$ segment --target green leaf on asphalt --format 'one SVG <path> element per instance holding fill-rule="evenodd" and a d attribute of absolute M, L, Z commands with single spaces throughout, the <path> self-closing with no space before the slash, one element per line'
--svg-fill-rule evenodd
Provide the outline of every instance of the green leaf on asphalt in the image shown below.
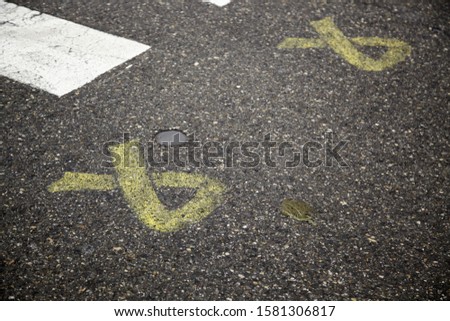
<path fill-rule="evenodd" d="M 305 221 L 312 225 L 317 225 L 314 221 L 312 216 L 315 210 L 307 203 L 302 201 L 290 199 L 284 199 L 281 205 L 281 212 L 285 215 L 300 221 Z"/>

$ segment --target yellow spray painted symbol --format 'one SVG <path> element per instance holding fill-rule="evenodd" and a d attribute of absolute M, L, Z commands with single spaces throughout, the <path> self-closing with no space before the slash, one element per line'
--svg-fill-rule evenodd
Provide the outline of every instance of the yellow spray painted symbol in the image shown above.
<path fill-rule="evenodd" d="M 178 172 L 153 173 L 150 181 L 145 168 L 139 166 L 139 161 L 142 157 L 139 151 L 132 147 L 136 144 L 135 140 L 127 143 L 110 147 L 110 151 L 118 155 L 123 155 L 122 160 L 126 158 L 130 162 L 117 161 L 113 164 L 117 173 L 117 179 L 112 175 L 102 175 L 66 172 L 63 178 L 55 182 L 48 187 L 49 192 L 57 192 L 87 190 L 105 191 L 120 188 L 130 206 L 138 215 L 142 222 L 152 229 L 164 232 L 176 231 L 186 225 L 197 222 L 208 216 L 221 204 L 225 186 L 218 181 L 201 175 Z M 183 188 L 192 188 L 197 190 L 195 197 L 183 206 L 175 210 L 168 210 L 164 204 L 160 201 L 153 186 L 152 181 L 156 187 Z"/>
<path fill-rule="evenodd" d="M 300 38 L 285 38 L 278 46 L 279 49 L 284 49 L 299 48 L 303 49 L 314 48 L 322 48 L 329 47 L 348 62 L 360 69 L 367 71 L 380 71 L 393 66 L 400 62 L 404 61 L 411 53 L 411 46 L 405 42 L 395 39 L 372 37 L 357 37 L 349 39 L 339 30 L 330 17 L 321 20 L 310 22 L 311 26 L 319 33 L 320 37 L 316 39 Z M 377 60 L 369 57 L 360 52 L 355 46 L 382 46 L 388 48 L 386 52 Z"/>

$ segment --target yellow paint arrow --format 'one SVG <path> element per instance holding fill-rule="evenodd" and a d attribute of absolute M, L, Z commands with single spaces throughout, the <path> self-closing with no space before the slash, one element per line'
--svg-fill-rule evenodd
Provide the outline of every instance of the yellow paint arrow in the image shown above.
<path fill-rule="evenodd" d="M 404 61 L 411 53 L 411 46 L 405 42 L 395 39 L 372 37 L 357 37 L 349 39 L 339 30 L 330 17 L 321 20 L 310 22 L 311 26 L 319 33 L 320 39 L 292 38 L 285 38 L 277 47 L 280 49 L 286 49 L 299 48 L 303 49 L 314 48 L 322 48 L 329 47 L 348 62 L 360 69 L 367 71 L 380 71 L 393 66 L 400 62 Z M 362 46 L 383 46 L 389 49 L 378 59 L 374 59 L 367 56 L 356 49 L 355 45 Z"/>
<path fill-rule="evenodd" d="M 113 154 L 122 156 L 121 161 L 127 158 L 128 162 L 118 161 L 114 164 L 117 175 L 117 180 L 111 175 L 101 175 L 66 172 L 62 179 L 55 182 L 48 187 L 49 192 L 58 192 L 84 190 L 92 190 L 105 191 L 120 188 L 123 192 L 126 200 L 144 224 L 153 229 L 164 232 L 176 231 L 186 225 L 197 222 L 211 214 L 213 210 L 219 206 L 223 200 L 222 196 L 226 187 L 218 181 L 201 175 L 178 172 L 153 173 L 151 181 L 147 175 L 146 169 L 138 165 L 142 156 L 139 151 L 132 147 L 137 143 L 133 141 L 128 143 L 113 146 L 109 149 Z M 164 204 L 160 201 L 153 186 L 152 180 L 157 187 L 188 188 L 197 189 L 196 196 L 179 209 L 169 211 Z"/>
<path fill-rule="evenodd" d="M 49 186 L 48 189 L 51 192 L 63 192 L 83 190 L 92 190 L 105 191 L 112 190 L 118 187 L 112 175 L 100 175 L 94 174 L 80 173 L 66 172 L 62 178 Z"/>

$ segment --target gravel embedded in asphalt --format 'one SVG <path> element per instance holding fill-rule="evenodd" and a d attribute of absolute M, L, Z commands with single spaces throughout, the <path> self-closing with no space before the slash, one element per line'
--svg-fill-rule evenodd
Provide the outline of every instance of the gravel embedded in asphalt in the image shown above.
<path fill-rule="evenodd" d="M 449 300 L 449 153 L 450 149 L 449 68 L 449 3 L 443 0 L 428 4 L 399 1 L 370 3 L 335 1 L 235 1 L 222 8 L 196 1 L 165 0 L 148 2 L 96 1 L 87 2 L 14 1 L 20 5 L 152 46 L 148 51 L 64 97 L 60 98 L 0 76 L 3 135 L 2 221 L 1 248 L 2 300 L 427 300 Z M 348 166 L 325 166 L 325 148 L 311 151 L 310 159 L 322 161 L 322 165 L 314 168 L 305 166 L 285 167 L 286 157 L 274 157 L 275 167 L 264 164 L 249 168 L 222 165 L 178 168 L 173 164 L 148 168 L 148 172 L 178 171 L 202 174 L 218 180 L 227 186 L 226 201 L 204 220 L 173 233 L 162 233 L 146 227 L 131 209 L 121 190 L 50 193 L 46 188 L 68 172 L 115 175 L 114 169 L 101 165 L 109 159 L 104 144 L 113 141 L 122 142 L 125 133 L 144 144 L 152 142 L 159 131 L 176 128 L 204 143 L 263 142 L 268 133 L 274 143 L 291 142 L 297 149 L 311 141 L 325 146 L 334 135 L 333 147 L 341 140 L 349 140 L 340 153 Z M 412 47 L 411 57 L 382 72 L 366 72 L 354 67 L 329 48 L 279 50 L 276 46 L 286 37 L 319 38 L 309 22 L 332 16 L 335 24 L 347 37 L 384 37 L 401 39 Z M 284 216 L 279 209 L 282 201 L 289 198 L 303 201 L 313 206 L 315 226 Z M 171 209 L 193 199 L 195 190 L 157 187 L 159 198 Z M 362 53 L 377 58 L 384 50 L 374 47 L 361 47 Z"/>

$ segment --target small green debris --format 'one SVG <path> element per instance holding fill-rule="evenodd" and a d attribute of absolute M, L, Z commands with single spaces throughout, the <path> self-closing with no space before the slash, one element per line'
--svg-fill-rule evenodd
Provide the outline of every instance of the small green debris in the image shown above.
<path fill-rule="evenodd" d="M 284 199 L 281 205 L 281 212 L 285 215 L 300 221 L 305 221 L 312 225 L 316 225 L 312 217 L 314 210 L 308 203 L 301 201 L 290 199 Z"/>

